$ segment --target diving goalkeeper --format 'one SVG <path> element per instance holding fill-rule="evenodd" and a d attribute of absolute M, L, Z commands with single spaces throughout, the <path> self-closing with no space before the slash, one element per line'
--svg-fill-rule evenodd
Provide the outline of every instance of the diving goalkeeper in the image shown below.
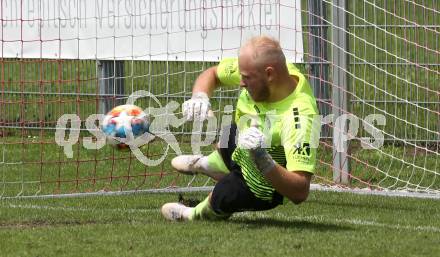
<path fill-rule="evenodd" d="M 209 219 L 226 219 L 236 212 L 267 210 L 282 204 L 284 196 L 297 205 L 306 200 L 309 193 L 311 179 L 315 169 L 316 146 L 312 143 L 318 141 L 320 124 L 312 126 L 318 113 L 316 102 L 309 84 L 303 74 L 293 64 L 286 64 L 286 59 L 278 42 L 268 37 L 262 36 L 253 38 L 241 47 L 238 58 L 225 58 L 217 66 L 209 68 L 200 74 L 194 85 L 192 98 L 183 104 L 183 114 L 188 120 L 197 119 L 203 120 L 207 117 L 210 107 L 209 98 L 218 85 L 233 87 L 239 85 L 242 89 L 236 107 L 235 122 L 222 132 L 218 149 L 208 156 L 196 155 L 184 155 L 174 158 L 171 164 L 179 172 L 189 174 L 201 173 L 214 178 L 217 182 L 213 190 L 206 199 L 193 208 L 177 203 L 166 203 L 161 210 L 166 219 L 179 221 Z"/>

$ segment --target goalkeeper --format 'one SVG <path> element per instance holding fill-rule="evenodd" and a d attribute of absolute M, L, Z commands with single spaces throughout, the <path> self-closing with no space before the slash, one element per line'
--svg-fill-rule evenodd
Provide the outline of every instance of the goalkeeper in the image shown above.
<path fill-rule="evenodd" d="M 213 190 L 206 199 L 193 208 L 177 203 L 168 203 L 162 206 L 162 214 L 166 219 L 175 220 L 225 219 L 231 216 L 234 212 L 268 210 L 282 204 L 284 196 L 296 204 L 305 201 L 309 194 L 310 182 L 315 169 L 316 151 L 320 125 L 312 126 L 318 112 L 315 99 L 309 84 L 303 74 L 292 64 L 286 64 L 286 59 L 278 42 L 270 38 L 262 36 L 252 38 L 240 49 L 238 58 L 225 58 L 218 65 L 205 70 L 197 79 L 193 88 L 193 97 L 183 104 L 183 114 L 188 120 L 197 119 L 202 120 L 206 118 L 210 107 L 209 98 L 218 85 L 231 86 L 239 85 L 243 88 L 237 102 L 234 124 L 222 131 L 218 149 L 208 156 L 196 155 L 183 155 L 172 159 L 172 166 L 179 172 L 189 174 L 201 173 L 209 176 L 218 181 Z"/>

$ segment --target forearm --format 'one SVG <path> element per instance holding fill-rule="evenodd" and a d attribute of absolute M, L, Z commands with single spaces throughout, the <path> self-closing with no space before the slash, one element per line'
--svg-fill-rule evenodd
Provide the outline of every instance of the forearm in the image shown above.
<path fill-rule="evenodd" d="M 238 145 L 241 149 L 248 149 L 251 158 L 259 172 L 270 182 L 277 192 L 288 198 L 293 202 L 297 204 L 300 203 L 306 199 L 308 195 L 310 186 L 311 174 L 304 171 L 289 171 L 276 163 L 264 147 L 265 137 L 263 133 L 255 126 L 251 126 L 250 128 L 239 134 Z"/>
<path fill-rule="evenodd" d="M 265 177 L 279 193 L 283 195 L 296 204 L 299 204 L 307 199 L 310 187 L 310 175 L 305 172 L 292 172 L 277 164 L 272 170 L 268 172 L 264 175 Z"/>
<path fill-rule="evenodd" d="M 307 198 L 310 186 L 311 174 L 302 171 L 294 172 L 289 171 L 283 167 L 275 163 L 272 158 L 267 152 L 264 148 L 258 148 L 250 151 L 250 152 L 256 165 L 259 170 L 278 192 L 288 198 L 293 202 L 297 204 L 302 202 Z"/>
<path fill-rule="evenodd" d="M 219 83 L 216 70 L 218 66 L 214 66 L 214 67 L 209 68 L 204 71 L 199 75 L 194 84 L 192 92 L 195 93 L 199 92 L 203 92 L 207 94 L 209 98 L 210 97 L 211 97 L 215 89 Z"/>

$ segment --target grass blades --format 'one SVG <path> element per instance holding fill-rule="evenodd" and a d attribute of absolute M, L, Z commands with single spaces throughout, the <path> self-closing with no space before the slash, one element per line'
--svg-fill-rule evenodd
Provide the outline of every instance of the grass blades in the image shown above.
<path fill-rule="evenodd" d="M 174 194 L 141 194 L 126 196 L 93 197 L 83 198 L 8 200 L 0 201 L 0 256 L 213 256 L 437 256 L 440 249 L 440 201 L 419 199 L 356 195 L 347 193 L 312 192 L 308 200 L 303 204 L 297 206 L 287 202 L 282 206 L 267 212 L 249 212 L 236 214 L 228 221 L 211 222 L 203 221 L 187 223 L 169 222 L 162 218 L 159 209 L 164 202 L 177 201 L 178 196 Z M 199 193 L 185 195 L 202 200 L 206 195 Z"/>

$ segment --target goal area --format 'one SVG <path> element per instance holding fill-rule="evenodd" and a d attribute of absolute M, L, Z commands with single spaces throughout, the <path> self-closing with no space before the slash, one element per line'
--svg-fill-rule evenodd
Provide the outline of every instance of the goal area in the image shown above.
<path fill-rule="evenodd" d="M 236 56 L 241 45 L 251 36 L 267 35 L 279 40 L 289 62 L 293 63 L 306 75 L 316 96 L 321 117 L 321 131 L 313 189 L 440 198 L 440 1 L 432 0 L 289 0 L 257 1 L 253 0 L 173 1 L 150 0 L 96 1 L 2 0 L 0 4 L 0 38 L 1 48 L 0 71 L 0 198 L 71 196 L 93 194 L 121 194 L 139 192 L 195 191 L 209 190 L 215 182 L 201 175 L 187 176 L 179 174 L 172 169 L 169 161 L 178 154 L 209 153 L 214 151 L 221 127 L 232 119 L 239 88 L 218 88 L 211 100 L 214 116 L 204 123 L 184 122 L 180 105 L 191 97 L 192 84 L 202 71 L 217 64 L 222 58 Z M 131 102 L 151 112 L 159 124 L 156 139 L 134 151 L 122 151 L 103 143 L 96 133 L 99 129 L 99 117 L 118 105 Z"/>

